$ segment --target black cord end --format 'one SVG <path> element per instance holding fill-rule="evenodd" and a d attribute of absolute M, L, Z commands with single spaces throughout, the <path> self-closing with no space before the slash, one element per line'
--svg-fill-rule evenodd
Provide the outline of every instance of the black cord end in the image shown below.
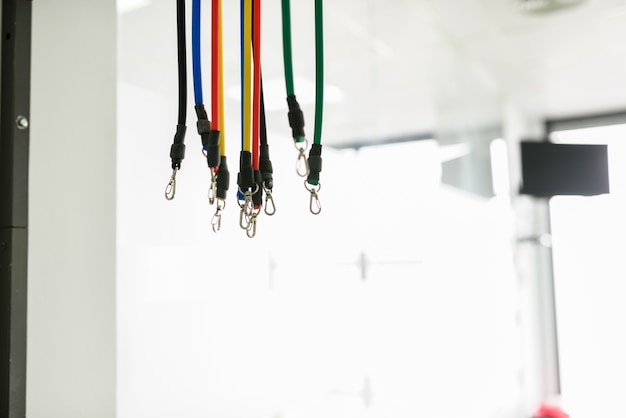
<path fill-rule="evenodd" d="M 198 134 L 204 137 L 204 135 L 210 133 L 211 129 L 211 125 L 210 121 L 203 119 L 197 121 L 197 126 Z M 204 144 L 204 138 L 203 140 L 203 146 Z"/>
<path fill-rule="evenodd" d="M 263 200 L 263 180 L 261 175 L 261 171 L 255 170 L 254 173 L 254 177 L 255 183 L 258 187 L 258 190 L 255 186 L 256 191 L 257 192 L 252 195 L 252 200 L 255 207 L 259 207 L 262 206 Z"/>
<path fill-rule="evenodd" d="M 227 192 L 228 191 L 230 182 L 230 174 L 228 169 L 227 160 L 226 156 L 221 156 L 220 161 L 219 168 L 217 174 L 217 195 L 218 199 L 226 200 Z"/>
<path fill-rule="evenodd" d="M 185 156 L 185 146 L 184 141 L 186 130 L 186 125 L 177 125 L 176 132 L 174 138 L 173 143 L 170 150 L 170 156 L 172 164 L 172 169 L 180 169 L 181 163 Z"/>
<path fill-rule="evenodd" d="M 305 136 L 304 128 L 305 124 L 304 119 L 304 115 L 297 100 L 295 95 L 287 96 L 287 101 L 289 110 L 288 114 L 289 124 L 292 130 L 292 136 L 294 139 L 299 138 L 304 138 Z"/>
<path fill-rule="evenodd" d="M 237 183 L 240 189 L 244 192 L 249 189 L 253 187 L 255 183 L 254 178 L 254 172 L 252 168 L 252 157 L 250 151 L 240 151 L 240 170 L 238 174 L 238 178 Z"/>
<path fill-rule="evenodd" d="M 187 128 L 186 125 L 180 125 L 180 124 L 176 126 L 176 132 L 175 134 L 173 143 L 177 144 L 180 143 L 180 144 L 184 143 L 184 140 Z"/>
<path fill-rule="evenodd" d="M 195 104 L 195 109 L 198 120 L 208 120 L 208 115 L 205 108 L 204 104 L 197 104 L 196 106 Z"/>
<path fill-rule="evenodd" d="M 273 188 L 273 168 L 272 163 L 269 157 L 269 148 L 267 144 L 261 144 L 260 149 L 260 157 L 259 166 L 263 184 L 267 189 L 272 190 Z"/>
<path fill-rule="evenodd" d="M 217 167 L 220 163 L 220 131 L 216 130 L 211 130 L 208 134 L 208 142 L 206 148 L 206 153 L 208 166 L 212 168 Z"/>
<path fill-rule="evenodd" d="M 206 111 L 203 104 L 195 105 L 195 109 L 198 119 L 196 124 L 198 133 L 201 137 L 202 145 L 204 151 L 208 151 L 209 146 L 210 142 L 211 132 L 211 123 L 208 119 Z M 218 156 L 219 159 L 219 153 Z"/>
<path fill-rule="evenodd" d="M 307 177 L 307 181 L 309 184 L 316 185 L 319 183 L 320 173 L 322 170 L 322 159 L 321 155 L 322 149 L 322 144 L 313 144 L 310 150 L 308 160 L 309 169 L 309 173 Z"/>

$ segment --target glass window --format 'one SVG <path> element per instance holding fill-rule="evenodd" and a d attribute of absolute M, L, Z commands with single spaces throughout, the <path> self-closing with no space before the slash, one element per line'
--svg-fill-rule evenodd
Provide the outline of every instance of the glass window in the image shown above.
<path fill-rule="evenodd" d="M 599 416 L 626 416 L 626 406 L 621 399 L 626 387 L 626 360 L 623 355 L 626 350 L 626 330 L 623 325 L 626 309 L 622 299 L 626 296 L 626 268 L 623 263 L 623 241 L 626 234 L 626 188 L 625 177 L 626 123 L 606 126 L 584 128 L 553 132 L 550 138 L 555 142 L 585 144 L 608 144 L 610 194 L 591 197 L 559 196 L 551 199 L 550 205 L 553 241 L 554 269 L 563 399 L 566 409 L 574 416 L 586 417 Z"/>

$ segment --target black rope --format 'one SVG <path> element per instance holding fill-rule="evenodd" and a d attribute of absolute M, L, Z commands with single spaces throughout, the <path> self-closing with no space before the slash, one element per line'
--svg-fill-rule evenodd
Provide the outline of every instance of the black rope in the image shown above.
<path fill-rule="evenodd" d="M 261 74 L 260 83 L 260 120 L 259 127 L 260 131 L 259 146 L 259 165 L 260 179 L 257 179 L 257 183 L 260 187 L 263 185 L 270 190 L 273 188 L 273 169 L 269 154 L 269 148 L 267 138 L 267 126 L 264 99 L 263 78 Z M 254 32 L 254 16 L 255 10 L 253 6 L 252 14 L 253 13 L 252 25 L 253 25 L 252 29 Z"/>
<path fill-rule="evenodd" d="M 178 52 L 178 69 L 179 91 L 178 125 L 186 125 L 187 109 L 187 76 L 186 53 L 186 37 L 185 14 L 185 0 L 177 0 L 177 30 Z"/>
<path fill-rule="evenodd" d="M 185 146 L 184 141 L 186 130 L 186 106 L 187 102 L 186 51 L 185 24 L 185 4 L 184 0 L 177 0 L 177 28 L 178 50 L 179 103 L 178 116 L 178 122 L 172 145 L 170 151 L 171 165 L 174 172 L 166 190 L 166 196 L 169 200 L 173 199 L 175 191 L 175 174 L 180 168 L 185 155 Z"/>
<path fill-rule="evenodd" d="M 273 188 L 273 169 L 269 153 L 269 147 L 267 139 L 267 129 L 264 96 L 263 81 L 261 76 L 260 108 L 260 160 L 259 160 L 262 179 L 264 184 L 267 189 L 272 190 Z"/>

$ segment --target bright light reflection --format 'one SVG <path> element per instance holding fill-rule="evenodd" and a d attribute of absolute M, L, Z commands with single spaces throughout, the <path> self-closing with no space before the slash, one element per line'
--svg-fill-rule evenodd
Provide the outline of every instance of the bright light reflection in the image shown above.
<path fill-rule="evenodd" d="M 122 14 L 131 12 L 147 6 L 151 4 L 153 0 L 117 0 L 117 13 Z"/>
<path fill-rule="evenodd" d="M 509 167 L 506 141 L 500 138 L 493 140 L 490 145 L 490 155 L 492 174 L 492 185 L 495 196 L 508 196 L 510 192 Z"/>

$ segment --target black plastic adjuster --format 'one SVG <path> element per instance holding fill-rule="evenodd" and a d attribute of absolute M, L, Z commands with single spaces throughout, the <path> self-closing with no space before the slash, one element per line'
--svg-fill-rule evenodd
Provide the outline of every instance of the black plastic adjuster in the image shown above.
<path fill-rule="evenodd" d="M 228 170 L 227 161 L 226 156 L 221 156 L 220 161 L 219 168 L 217 174 L 217 197 L 222 200 L 226 199 L 228 188 L 229 190 L 230 178 L 230 174 Z"/>
<path fill-rule="evenodd" d="M 319 183 L 320 172 L 322 171 L 322 159 L 321 155 L 322 149 L 322 144 L 313 144 L 310 150 L 308 160 L 309 170 L 309 174 L 307 178 L 307 183 L 315 185 Z"/>
<path fill-rule="evenodd" d="M 195 111 L 198 119 L 196 123 L 198 133 L 201 137 L 202 145 L 204 150 L 206 151 L 209 143 L 210 134 L 211 130 L 211 124 L 209 120 L 208 121 L 208 116 L 203 104 L 195 105 Z"/>
<path fill-rule="evenodd" d="M 244 192 L 254 186 L 254 172 L 252 166 L 252 157 L 250 151 L 240 151 L 240 170 L 238 176 L 237 183 L 240 189 Z"/>
<path fill-rule="evenodd" d="M 170 149 L 170 156 L 172 164 L 172 169 L 179 169 L 182 162 L 185 156 L 185 146 L 184 141 L 186 130 L 186 125 L 177 125 L 173 143 Z"/>
<path fill-rule="evenodd" d="M 255 188 L 256 192 L 252 195 L 252 199 L 254 206 L 259 207 L 262 205 L 263 201 L 263 178 L 262 180 L 261 172 L 255 169 L 254 174 L 255 184 L 256 184 Z M 258 190 L 257 188 L 258 185 Z"/>
<path fill-rule="evenodd" d="M 216 130 L 211 130 L 208 138 L 208 143 L 205 149 L 206 149 L 207 165 L 212 168 L 217 167 L 220 163 L 220 131 Z"/>
<path fill-rule="evenodd" d="M 304 115 L 297 100 L 295 95 L 287 96 L 287 101 L 289 110 L 288 114 L 289 124 L 292 130 L 292 136 L 294 139 L 300 137 L 305 137 L 304 126 L 305 126 Z"/>
<path fill-rule="evenodd" d="M 261 174 L 263 183 L 267 189 L 273 189 L 273 168 L 272 163 L 269 157 L 269 148 L 267 144 L 262 144 L 260 147 L 260 156 L 259 167 Z"/>

